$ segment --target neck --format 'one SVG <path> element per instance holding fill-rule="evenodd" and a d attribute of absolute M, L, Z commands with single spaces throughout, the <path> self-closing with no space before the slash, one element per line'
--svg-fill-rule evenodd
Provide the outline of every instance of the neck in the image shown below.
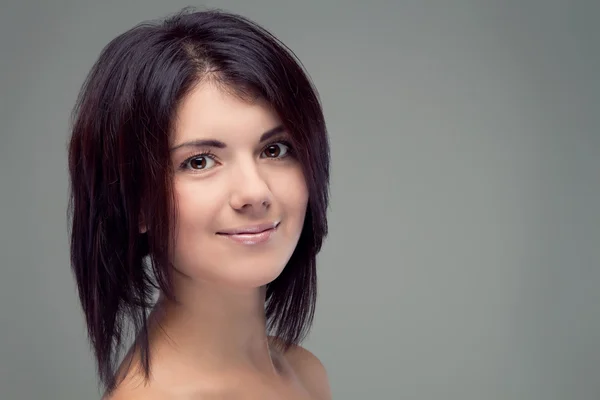
<path fill-rule="evenodd" d="M 161 297 L 149 318 L 151 357 L 160 361 L 161 365 L 181 367 L 187 371 L 207 371 L 218 373 L 237 371 L 245 373 L 273 376 L 278 374 L 274 362 L 266 333 L 265 304 L 266 288 L 237 289 L 206 284 L 200 286 L 189 281 L 177 283 L 177 302 Z"/>

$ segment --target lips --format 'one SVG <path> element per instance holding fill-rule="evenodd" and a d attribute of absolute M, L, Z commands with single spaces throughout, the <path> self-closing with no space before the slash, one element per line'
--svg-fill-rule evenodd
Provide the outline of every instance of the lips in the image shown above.
<path fill-rule="evenodd" d="M 269 230 L 274 229 L 279 225 L 279 222 L 271 222 L 267 223 L 262 223 L 257 225 L 241 227 L 237 228 L 229 229 L 217 232 L 217 234 L 224 235 L 230 235 L 253 234 L 258 234 Z"/>
<path fill-rule="evenodd" d="M 280 222 L 274 223 L 267 223 L 225 230 L 218 232 L 216 234 L 231 240 L 236 243 L 244 245 L 256 245 L 269 242 L 274 233 L 276 232 Z"/>

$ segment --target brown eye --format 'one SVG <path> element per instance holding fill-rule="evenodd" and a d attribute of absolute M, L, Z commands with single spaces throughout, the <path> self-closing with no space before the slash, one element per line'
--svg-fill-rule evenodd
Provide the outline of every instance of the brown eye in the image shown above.
<path fill-rule="evenodd" d="M 265 156 L 266 154 L 266 158 L 280 158 L 286 155 L 289 149 L 285 144 L 281 143 L 276 143 L 271 145 L 269 145 L 264 151 Z"/>
<path fill-rule="evenodd" d="M 185 170 L 200 171 L 204 171 L 213 168 L 217 163 L 215 160 L 213 155 L 209 153 L 205 153 L 203 154 L 199 154 L 191 157 L 185 160 L 181 165 L 181 169 Z"/>
<path fill-rule="evenodd" d="M 194 169 L 202 169 L 206 168 L 207 162 L 206 158 L 204 157 L 199 157 L 191 160 L 190 161 L 190 166 Z"/>

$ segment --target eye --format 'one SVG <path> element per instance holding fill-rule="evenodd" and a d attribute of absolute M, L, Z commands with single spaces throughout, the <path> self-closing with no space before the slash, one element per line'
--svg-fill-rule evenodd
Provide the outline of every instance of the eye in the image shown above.
<path fill-rule="evenodd" d="M 204 154 L 195 155 L 185 160 L 180 166 L 184 169 L 189 169 L 193 170 L 198 171 L 206 170 L 212 168 L 217 163 L 211 154 L 206 153 Z"/>
<path fill-rule="evenodd" d="M 285 157 L 288 153 L 290 149 L 288 145 L 284 143 L 278 142 L 280 143 L 274 143 L 266 147 L 264 151 L 262 152 L 267 156 L 263 158 L 281 158 Z"/>

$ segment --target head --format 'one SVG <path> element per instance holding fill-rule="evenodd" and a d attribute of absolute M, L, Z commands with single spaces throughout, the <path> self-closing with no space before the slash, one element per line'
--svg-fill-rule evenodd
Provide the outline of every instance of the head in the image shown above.
<path fill-rule="evenodd" d="M 72 135 L 69 144 L 71 262 L 102 382 L 109 391 L 115 386 L 115 371 L 128 327 L 133 328 L 147 377 L 149 369 L 146 319 L 155 290 L 178 302 L 180 281 L 193 282 L 200 291 L 204 284 L 239 290 L 266 288 L 267 329 L 289 346 L 300 343 L 311 327 L 316 299 L 316 258 L 327 232 L 326 211 L 328 202 L 329 150 L 324 119 L 317 93 L 294 54 L 267 31 L 242 16 L 217 11 L 191 12 L 185 10 L 167 19 L 139 25 L 115 38 L 103 50 L 84 83 L 73 114 Z M 268 231 L 252 239 L 231 235 L 237 230 L 257 226 Z"/>
<path fill-rule="evenodd" d="M 184 297 L 183 289 L 196 291 L 209 284 L 240 289 L 254 289 L 270 283 L 278 277 L 291 257 L 303 229 L 309 195 L 304 172 L 294 151 L 293 136 L 269 103 L 260 97 L 251 99 L 241 98 L 227 90 L 207 76 L 188 93 L 179 106 L 170 144 L 173 194 L 176 206 L 175 240 L 172 251 L 174 295 Z M 258 236 L 243 234 L 248 230 L 265 232 Z"/>

